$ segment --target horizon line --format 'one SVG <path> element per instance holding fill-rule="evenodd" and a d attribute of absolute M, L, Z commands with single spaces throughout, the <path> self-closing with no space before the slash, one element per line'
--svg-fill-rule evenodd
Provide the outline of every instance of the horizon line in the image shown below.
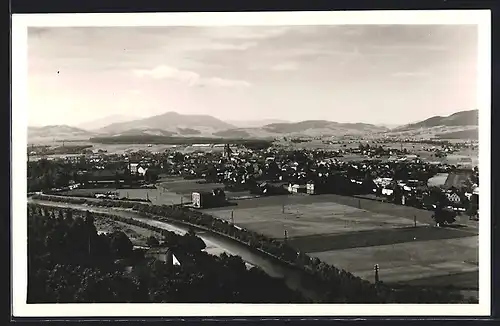
<path fill-rule="evenodd" d="M 171 113 L 176 113 L 183 116 L 206 116 L 214 118 L 226 123 L 231 124 L 227 121 L 238 122 L 252 122 L 268 120 L 276 120 L 285 121 L 280 123 L 297 123 L 309 121 L 325 121 L 344 124 L 369 124 L 377 126 L 396 126 L 394 127 L 404 126 L 424 121 L 431 118 L 436 117 L 448 117 L 454 114 L 462 112 L 474 111 L 478 111 L 478 109 L 469 109 L 467 110 L 463 110 L 457 111 L 446 116 L 436 115 L 416 121 L 408 122 L 406 123 L 390 124 L 367 122 L 360 121 L 354 122 L 345 122 L 337 121 L 326 119 L 317 119 L 295 120 L 290 120 L 278 118 L 247 119 L 240 120 L 230 119 L 222 119 L 212 115 L 208 114 L 187 114 L 181 113 L 174 111 L 168 111 L 164 113 L 149 116 L 145 116 L 137 117 L 131 120 L 126 120 L 118 122 L 112 122 L 106 126 L 117 123 L 123 123 L 146 119 Z M 36 125 L 28 123 L 26 127 L 38 127 L 61 126 L 65 126 L 86 130 L 77 126 L 78 125 L 70 124 Z M 109 117 L 110 116 L 103 116 L 103 117 L 81 122 L 80 125 Z"/>

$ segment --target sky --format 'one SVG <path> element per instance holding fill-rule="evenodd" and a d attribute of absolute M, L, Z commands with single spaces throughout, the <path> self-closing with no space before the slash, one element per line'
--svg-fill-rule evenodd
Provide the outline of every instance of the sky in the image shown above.
<path fill-rule="evenodd" d="M 84 122 L 115 115 L 146 117 L 173 111 L 183 114 L 206 114 L 225 120 L 282 119 L 292 121 L 325 119 L 340 122 L 359 122 L 389 125 L 412 123 L 436 115 L 448 115 L 458 111 L 476 109 L 477 59 L 477 27 L 472 25 L 334 25 L 330 26 L 138 27 L 70 27 L 28 28 L 28 109 L 29 124 L 34 126 L 59 124 L 78 125 Z"/>

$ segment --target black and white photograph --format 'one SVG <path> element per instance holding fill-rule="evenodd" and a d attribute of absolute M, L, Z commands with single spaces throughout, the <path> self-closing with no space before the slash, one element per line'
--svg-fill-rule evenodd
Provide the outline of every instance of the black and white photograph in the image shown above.
<path fill-rule="evenodd" d="M 488 11 L 376 12 L 139 14 L 126 16 L 118 14 L 28 15 L 13 18 L 13 218 L 13 304 L 20 316 L 123 316 L 348 315 L 490 314 L 490 58 L 490 24 Z"/>

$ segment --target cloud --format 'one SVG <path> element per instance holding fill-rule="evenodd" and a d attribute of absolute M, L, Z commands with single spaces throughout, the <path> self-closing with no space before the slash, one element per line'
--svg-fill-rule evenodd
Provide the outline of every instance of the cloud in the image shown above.
<path fill-rule="evenodd" d="M 203 29 L 203 33 L 207 36 L 214 39 L 229 39 L 252 40 L 261 40 L 273 38 L 278 37 L 295 29 L 297 29 L 293 26 L 272 26 L 254 27 L 234 26 L 230 28 L 222 27 L 211 27 Z"/>
<path fill-rule="evenodd" d="M 219 43 L 211 43 L 202 49 L 204 50 L 225 51 L 225 50 L 234 51 L 241 51 L 246 50 L 257 45 L 257 43 L 253 42 L 247 42 L 239 44 Z"/>
<path fill-rule="evenodd" d="M 198 39 L 194 38 L 192 39 L 182 41 L 184 42 L 179 42 L 173 46 L 164 46 L 163 49 L 170 52 L 174 51 L 179 53 L 188 52 L 211 51 L 242 51 L 247 50 L 258 45 L 256 42 L 231 43 L 227 42 L 212 42 L 206 39 Z"/>
<path fill-rule="evenodd" d="M 182 70 L 166 65 L 162 65 L 149 69 L 137 69 L 132 72 L 138 77 L 142 78 L 147 77 L 155 79 L 169 79 L 188 84 L 190 86 L 207 86 L 230 87 L 248 87 L 252 85 L 246 81 L 225 79 L 217 77 L 203 77 L 199 74 L 195 72 L 186 70 Z"/>
<path fill-rule="evenodd" d="M 404 72 L 398 72 L 391 74 L 392 77 L 396 77 L 400 78 L 407 77 L 425 77 L 430 76 L 430 74 L 429 72 L 419 71 L 412 72 L 410 71 L 406 72 L 402 71 Z"/>
<path fill-rule="evenodd" d="M 273 66 L 272 65 L 271 70 L 278 71 L 289 71 L 296 70 L 298 69 L 298 65 L 294 62 L 285 62 Z"/>
<path fill-rule="evenodd" d="M 249 87 L 252 85 L 248 82 L 239 80 L 234 80 L 224 79 L 216 77 L 212 77 L 212 78 L 201 79 L 199 84 L 203 86 L 211 86 L 209 85 L 224 87 Z"/>
<path fill-rule="evenodd" d="M 368 48 L 375 50 L 401 51 L 424 51 L 435 52 L 448 51 L 447 47 L 442 45 L 420 44 L 385 44 L 383 45 L 369 45 Z"/>

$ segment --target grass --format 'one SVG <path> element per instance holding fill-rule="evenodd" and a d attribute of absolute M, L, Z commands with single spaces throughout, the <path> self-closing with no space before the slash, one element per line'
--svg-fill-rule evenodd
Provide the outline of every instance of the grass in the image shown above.
<path fill-rule="evenodd" d="M 313 253 L 311 255 L 319 258 L 324 261 L 349 271 L 358 276 L 373 281 L 373 266 L 379 263 L 381 280 L 385 282 L 401 282 L 405 284 L 412 280 L 428 278 L 426 285 L 433 285 L 433 277 L 444 276 L 452 274 L 477 272 L 478 266 L 469 262 L 478 260 L 478 236 L 472 236 L 453 239 L 420 241 L 378 246 L 326 251 Z M 440 278 L 437 285 L 450 284 L 455 284 L 457 280 Z M 469 283 L 471 278 L 466 278 Z"/>
<path fill-rule="evenodd" d="M 459 283 L 468 286 L 477 282 L 477 265 L 469 263 L 478 259 L 477 224 L 472 226 L 466 217 L 459 217 L 457 227 L 437 228 L 429 225 L 434 224 L 431 218 L 432 212 L 364 199 L 334 195 L 303 196 L 291 195 L 234 201 L 239 205 L 232 208 L 208 209 L 204 211 L 226 220 L 230 220 L 232 210 L 235 224 L 273 238 L 283 239 L 286 228 L 289 242 L 295 247 L 330 264 L 349 271 L 362 278 L 373 281 L 373 266 L 378 263 L 381 268 L 381 280 L 385 282 L 401 282 L 405 284 L 413 280 L 421 279 L 422 284 L 439 286 Z M 447 280 L 445 275 L 464 273 L 461 277 L 456 276 Z M 414 227 L 414 216 L 417 216 L 417 228 Z M 285 202 L 285 214 L 281 211 Z"/>
<path fill-rule="evenodd" d="M 208 209 L 204 211 L 226 220 L 230 220 L 232 211 L 235 224 L 275 238 L 283 238 L 285 228 L 289 237 L 311 236 L 321 234 L 339 234 L 357 231 L 413 226 L 413 221 L 403 218 L 372 212 L 330 202 L 320 202 L 305 204 L 301 202 L 285 206 L 285 213 L 282 213 L 282 205 L 267 205 L 240 207 L 248 201 L 258 202 L 258 200 L 249 199 L 238 201 L 238 206 L 231 208 Z M 308 198 L 303 195 L 296 198 Z M 263 202 L 269 198 L 262 198 Z"/>
<path fill-rule="evenodd" d="M 105 188 L 98 189 L 75 189 L 64 192 L 63 194 L 69 196 L 83 196 L 94 197 L 95 194 L 99 193 L 114 192 L 118 192 L 118 196 L 121 198 L 123 197 L 131 199 L 141 199 L 145 200 L 149 199 L 153 204 L 158 205 L 165 205 L 180 204 L 182 200 L 182 202 L 186 203 L 190 201 L 190 196 L 183 196 L 176 193 L 171 192 L 162 190 L 154 189 L 127 189 Z"/>
<path fill-rule="evenodd" d="M 423 241 L 458 238 L 471 236 L 471 233 L 460 230 L 430 227 L 405 227 L 407 228 L 387 229 L 381 229 L 364 231 L 352 232 L 342 234 L 322 235 L 317 235 L 293 238 L 288 241 L 291 245 L 307 253 L 334 250 L 340 250 L 354 248 L 377 246 L 419 241 Z"/>
<path fill-rule="evenodd" d="M 103 194 L 108 192 L 112 192 L 116 191 L 116 188 L 98 188 L 86 189 L 83 188 L 79 189 L 74 189 L 62 192 L 61 194 L 63 195 L 70 196 L 80 196 L 93 197 L 97 194 Z"/>
<path fill-rule="evenodd" d="M 198 179 L 194 180 L 182 180 L 184 179 L 176 180 L 176 179 L 160 183 L 160 187 L 165 189 L 171 192 L 181 194 L 189 194 L 189 196 L 192 192 L 199 191 L 211 191 L 216 188 L 223 188 L 224 186 L 223 184 L 219 184 L 211 183 L 203 184 L 197 183 Z"/>
<path fill-rule="evenodd" d="M 160 180 L 160 187 L 170 192 L 189 197 L 191 196 L 192 192 L 202 191 L 206 192 L 210 192 L 214 189 L 220 188 L 224 189 L 224 184 L 220 183 L 196 183 L 203 179 L 187 180 L 177 177 L 170 177 Z M 251 195 L 249 191 L 225 191 L 227 197 L 235 197 L 246 196 Z"/>
<path fill-rule="evenodd" d="M 419 278 L 411 280 L 409 280 L 403 283 L 409 285 L 420 286 L 431 285 L 437 287 L 444 287 L 452 285 L 459 288 L 469 290 L 474 290 L 479 288 L 478 284 L 479 278 L 478 271 L 474 271 L 470 272 L 462 272 L 446 275 L 442 275 Z M 394 285 L 396 286 L 400 283 L 396 283 Z"/>
<path fill-rule="evenodd" d="M 293 207 L 293 205 L 312 205 L 328 203 L 334 206 L 346 206 L 358 209 L 359 207 L 364 211 L 370 212 L 374 214 L 379 214 L 404 218 L 413 221 L 415 215 L 419 223 L 426 224 L 434 224 L 431 217 L 433 213 L 429 211 L 413 208 L 413 207 L 397 205 L 389 203 L 385 203 L 368 199 L 329 194 L 312 196 L 302 195 L 290 195 L 274 196 L 238 201 L 236 201 L 238 209 L 261 208 L 267 206 L 279 206 L 278 210 L 280 211 L 283 204 L 287 207 Z"/>
<path fill-rule="evenodd" d="M 159 239 L 161 239 L 161 234 L 155 232 L 150 230 L 133 225 L 118 221 L 112 219 L 107 217 L 98 216 L 95 220 L 96 229 L 99 231 L 108 232 L 108 233 L 121 231 L 125 233 L 130 239 L 134 245 L 145 246 L 147 238 L 153 235 Z"/>

